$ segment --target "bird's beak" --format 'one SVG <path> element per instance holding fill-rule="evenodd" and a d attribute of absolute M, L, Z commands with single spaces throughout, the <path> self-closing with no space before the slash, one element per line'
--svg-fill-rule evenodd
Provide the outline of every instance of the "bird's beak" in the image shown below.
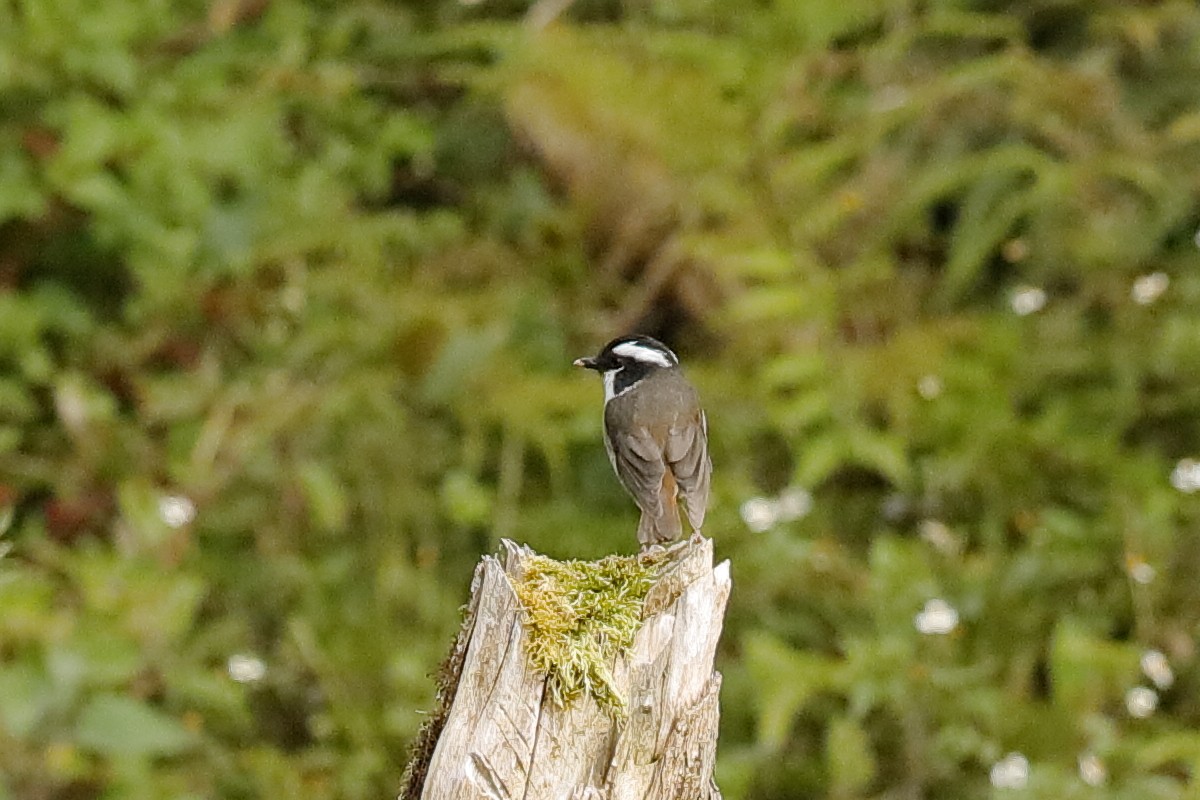
<path fill-rule="evenodd" d="M 596 366 L 594 358 L 586 357 L 576 359 L 573 363 L 574 366 L 592 369 Z"/>

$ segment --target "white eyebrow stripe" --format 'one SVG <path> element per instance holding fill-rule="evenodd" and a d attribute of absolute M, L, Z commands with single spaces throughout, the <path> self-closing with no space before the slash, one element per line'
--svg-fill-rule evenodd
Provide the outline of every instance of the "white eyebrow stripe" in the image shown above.
<path fill-rule="evenodd" d="M 619 356 L 630 358 L 643 363 L 650 363 L 667 368 L 675 366 L 678 362 L 673 353 L 633 342 L 625 342 L 613 348 L 613 353 Z"/>

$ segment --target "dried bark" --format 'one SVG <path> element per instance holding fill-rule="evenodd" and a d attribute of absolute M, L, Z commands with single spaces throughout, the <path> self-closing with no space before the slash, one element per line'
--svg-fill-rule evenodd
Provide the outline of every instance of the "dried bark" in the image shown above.
<path fill-rule="evenodd" d="M 731 584 L 728 561 L 713 568 L 711 540 L 695 537 L 671 548 L 658 579 L 646 595 L 642 624 L 629 651 L 611 665 L 615 688 L 627 701 L 626 713 L 613 717 L 587 695 L 560 709 L 546 693 L 546 677 L 530 668 L 525 653 L 527 632 L 513 584 L 521 578 L 523 561 L 533 553 L 506 540 L 498 557 L 486 556 L 476 570 L 467 618 L 443 673 L 439 708 L 416 748 L 402 797 L 408 800 L 721 800 L 712 776 L 717 738 L 720 677 L 712 668 Z"/>

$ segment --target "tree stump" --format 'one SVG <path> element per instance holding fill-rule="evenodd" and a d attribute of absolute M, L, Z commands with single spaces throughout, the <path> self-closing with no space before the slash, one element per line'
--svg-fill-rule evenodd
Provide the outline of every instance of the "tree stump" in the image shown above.
<path fill-rule="evenodd" d="M 516 593 L 533 559 L 547 559 L 505 540 L 498 556 L 485 556 L 476 570 L 464 623 L 439 680 L 439 706 L 418 738 L 400 797 L 404 800 L 721 800 L 713 776 L 718 727 L 720 675 L 712 668 L 731 585 L 728 561 L 713 568 L 712 541 L 696 535 L 655 556 L 657 570 L 642 603 L 641 621 L 628 648 L 603 667 L 604 680 L 623 703 L 620 708 L 606 708 L 589 692 L 558 705 L 549 685 L 552 676 L 535 668 L 529 659 L 530 615 Z"/>

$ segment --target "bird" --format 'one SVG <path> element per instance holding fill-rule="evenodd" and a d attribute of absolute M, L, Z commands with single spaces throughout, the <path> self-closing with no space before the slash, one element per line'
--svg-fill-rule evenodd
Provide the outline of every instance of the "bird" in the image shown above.
<path fill-rule="evenodd" d="M 621 484 L 642 512 L 636 534 L 643 549 L 670 542 L 683 534 L 678 499 L 682 500 L 693 532 L 699 533 L 708 507 L 712 463 L 708 455 L 707 421 L 696 391 L 684 376 L 677 356 L 668 346 L 649 336 L 637 334 L 618 337 L 607 343 L 596 356 L 576 359 L 573 365 L 602 373 L 604 388 L 604 441 L 608 457 Z"/>

